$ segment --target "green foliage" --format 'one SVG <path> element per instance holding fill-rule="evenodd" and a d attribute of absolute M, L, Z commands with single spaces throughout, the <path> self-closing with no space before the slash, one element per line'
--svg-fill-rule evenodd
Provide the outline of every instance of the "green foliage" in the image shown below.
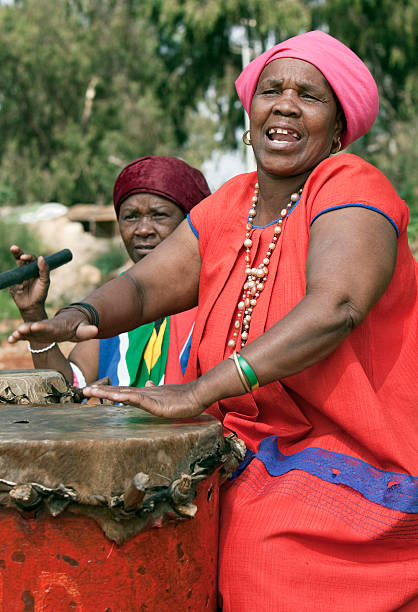
<path fill-rule="evenodd" d="M 168 152 L 175 146 L 172 123 L 166 113 L 163 99 L 156 98 L 153 87 L 154 74 L 162 70 L 156 49 L 158 42 L 145 18 L 131 20 L 130 3 L 123 0 L 111 2 L 72 2 L 61 0 L 24 0 L 12 6 L 0 6 L 0 134 L 0 201 L 13 204 L 31 201 L 61 201 L 68 204 L 109 200 L 115 178 L 121 167 L 138 155 Z"/>
<path fill-rule="evenodd" d="M 241 43 L 247 38 L 250 46 L 257 48 L 260 52 L 274 40 L 279 40 L 295 34 L 309 26 L 309 12 L 302 0 L 282 0 L 275 2 L 264 0 L 170 0 L 150 0 L 152 22 L 155 26 L 159 42 L 159 51 L 165 70 L 157 77 L 156 84 L 159 95 L 166 97 L 168 115 L 173 118 L 179 143 L 184 145 L 190 133 L 185 119 L 187 109 L 206 97 L 209 87 L 214 93 L 218 123 L 219 139 L 225 147 L 236 147 L 235 128 L 243 123 L 243 112 L 236 96 L 234 82 L 242 68 Z M 233 41 L 238 38 L 239 44 Z"/>
<path fill-rule="evenodd" d="M 378 119 L 369 133 L 351 146 L 349 150 L 360 155 L 378 167 L 392 182 L 400 195 L 409 205 L 411 212 L 410 236 L 415 239 L 417 233 L 418 215 L 418 189 L 415 170 L 418 162 L 416 112 L 418 73 L 416 57 L 418 30 L 418 11 L 414 0 L 325 0 L 319 3 L 312 3 L 312 28 L 327 24 L 329 33 L 343 41 L 367 63 L 378 84 L 380 99 L 380 109 Z"/>
<path fill-rule="evenodd" d="M 122 267 L 129 259 L 123 245 L 118 240 L 118 243 L 114 243 L 110 242 L 107 251 L 94 258 L 93 265 L 95 266 L 100 270 L 103 279 L 107 277 L 116 270 Z"/>
<path fill-rule="evenodd" d="M 19 311 L 12 298 L 8 293 L 7 289 L 2 289 L 4 290 L 0 290 L 0 321 L 8 319 L 20 319 L 20 315 Z M 0 332 L 0 341 L 7 337 L 11 330 L 9 330 L 3 334 Z"/>
<path fill-rule="evenodd" d="M 15 261 L 9 249 L 12 244 L 18 244 L 21 248 L 27 252 L 42 252 L 41 246 L 36 239 L 28 227 L 22 224 L 18 223 L 16 219 L 6 221 L 0 217 L 0 272 L 14 268 Z M 4 289 L 0 291 L 0 320 L 10 318 L 18 319 L 20 316 L 19 312 L 7 289 Z"/>
<path fill-rule="evenodd" d="M 386 173 L 409 205 L 414 216 L 418 215 L 418 198 L 412 163 L 416 158 L 415 106 L 417 90 L 416 46 L 418 27 L 415 0 L 209 0 L 16 0 L 0 6 L 0 204 L 21 204 L 33 201 L 59 201 L 69 205 L 79 202 L 109 202 L 115 178 L 124 164 L 141 155 L 164 154 L 179 156 L 198 168 L 215 150 L 236 147 L 236 128 L 244 126 L 243 112 L 233 85 L 242 67 L 242 49 L 246 40 L 256 54 L 288 36 L 321 27 L 347 44 L 367 62 L 380 87 L 381 110 L 374 129 L 350 148 Z"/>
<path fill-rule="evenodd" d="M 408 121 L 415 113 L 413 98 L 417 88 L 417 73 L 416 54 L 418 30 L 418 12 L 415 0 L 368 0 L 325 0 L 314 7 L 312 13 L 313 27 L 326 23 L 329 29 L 329 33 L 337 37 L 349 46 L 367 62 L 379 86 L 381 98 L 380 122 L 389 122 L 395 119 Z"/>
<path fill-rule="evenodd" d="M 233 83 L 241 68 L 240 49 L 235 47 L 230 34 L 239 26 L 250 40 L 264 46 L 268 36 L 283 37 L 297 32 L 308 25 L 309 13 L 301 0 L 282 0 L 277 4 L 264 0 L 75 0 L 17 0 L 14 4 L 0 5 L 0 203 L 19 204 L 31 201 L 59 201 L 65 204 L 109 201 L 114 181 L 122 166 L 136 157 L 148 154 L 171 154 L 199 165 L 218 147 L 235 146 L 235 125 L 242 123 L 242 111 L 236 99 Z M 208 111 L 201 117 L 202 106 Z"/>
<path fill-rule="evenodd" d="M 416 258 L 418 259 L 418 214 L 415 214 L 411 219 L 408 229 L 409 242 L 412 250 Z"/>
<path fill-rule="evenodd" d="M 33 252 L 37 253 L 43 251 L 41 246 L 34 235 L 31 231 L 28 226 L 20 223 L 14 218 L 7 220 L 0 218 L 0 272 L 13 268 L 15 264 L 14 258 L 10 252 L 10 246 L 16 244 L 26 252 Z"/>

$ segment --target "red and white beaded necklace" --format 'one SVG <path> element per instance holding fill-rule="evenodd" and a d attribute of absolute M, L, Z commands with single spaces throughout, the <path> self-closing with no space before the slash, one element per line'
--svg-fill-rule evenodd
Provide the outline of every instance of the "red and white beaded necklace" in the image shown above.
<path fill-rule="evenodd" d="M 266 255 L 257 267 L 250 268 L 250 253 L 252 245 L 250 234 L 253 227 L 253 221 L 256 214 L 256 209 L 258 201 L 259 185 L 260 184 L 256 183 L 251 207 L 249 211 L 246 229 L 246 238 L 243 243 L 246 249 L 245 260 L 245 267 L 246 281 L 244 282 L 241 300 L 238 304 L 236 319 L 234 323 L 233 337 L 229 340 L 228 345 L 231 349 L 235 349 L 239 333 L 241 333 L 241 348 L 245 345 L 248 339 L 250 325 L 253 311 L 257 303 L 257 300 L 264 287 L 268 274 L 268 268 L 270 259 L 282 230 L 281 225 L 288 212 L 298 200 L 302 192 L 302 188 L 297 192 L 291 194 L 287 207 L 281 210 L 279 218 L 274 228 L 273 238 L 268 247 Z"/>

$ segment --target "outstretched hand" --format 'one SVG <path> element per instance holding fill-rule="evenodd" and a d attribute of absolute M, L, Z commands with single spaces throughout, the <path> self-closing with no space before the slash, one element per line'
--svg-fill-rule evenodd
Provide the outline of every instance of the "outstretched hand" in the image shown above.
<path fill-rule="evenodd" d="M 37 258 L 34 254 L 24 253 L 20 247 L 16 245 L 11 245 L 10 250 L 19 268 L 37 260 L 39 272 L 39 278 L 25 280 L 21 283 L 13 286 L 9 288 L 9 292 L 26 321 L 31 320 L 35 321 L 45 317 L 45 312 L 44 307 L 50 284 L 50 274 L 49 267 L 44 258 L 41 256 Z"/>
<path fill-rule="evenodd" d="M 195 381 L 182 384 L 155 386 L 151 381 L 147 381 L 145 388 L 141 388 L 117 386 L 108 386 L 96 385 L 88 386 L 83 389 L 85 397 L 94 397 L 100 399 L 108 399 L 120 403 L 126 404 L 140 408 L 156 416 L 172 419 L 181 418 L 188 418 L 200 415 L 208 406 L 204 405 L 199 400 L 196 393 L 196 385 Z"/>
<path fill-rule="evenodd" d="M 22 340 L 30 341 L 34 340 L 45 343 L 66 341 L 79 342 L 95 338 L 98 334 L 98 329 L 96 326 L 89 324 L 83 314 L 76 310 L 67 310 L 50 319 L 46 319 L 34 322 L 27 322 L 20 324 L 16 330 L 8 337 L 8 342 L 12 344 Z"/>

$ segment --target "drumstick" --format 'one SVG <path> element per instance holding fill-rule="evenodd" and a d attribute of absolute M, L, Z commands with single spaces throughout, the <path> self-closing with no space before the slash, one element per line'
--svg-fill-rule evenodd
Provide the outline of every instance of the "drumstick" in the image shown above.
<path fill-rule="evenodd" d="M 0 289 L 6 288 L 21 283 L 25 280 L 38 277 L 39 275 L 39 270 L 36 260 L 25 265 L 0 273 Z M 49 267 L 50 270 L 55 269 L 72 260 L 72 252 L 68 249 L 63 249 L 44 258 Z"/>

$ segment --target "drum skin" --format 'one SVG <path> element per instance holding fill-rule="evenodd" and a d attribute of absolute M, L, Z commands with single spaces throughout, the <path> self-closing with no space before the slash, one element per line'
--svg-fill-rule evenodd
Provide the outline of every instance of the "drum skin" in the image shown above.
<path fill-rule="evenodd" d="M 49 516 L 33 519 L 26 519 L 12 509 L 0 509 L 0 612 L 7 612 L 83 612 L 199 612 L 216 610 L 216 580 L 218 537 L 218 473 L 216 472 L 198 486 L 197 504 L 198 512 L 192 520 L 170 521 L 142 532 L 120 545 L 108 540 L 97 523 L 88 516 L 75 516 L 65 512 L 56 518 Z"/>
<path fill-rule="evenodd" d="M 129 406 L 92 406 L 66 404 L 49 406 L 31 405 L 6 405 L 0 407 L 0 612 L 137 612 L 203 612 L 216 610 L 220 466 L 225 446 L 221 424 L 208 414 L 184 422 L 158 419 Z M 145 497 L 140 492 L 136 507 L 132 505 L 132 484 L 138 474 L 147 482 Z M 182 493 L 181 486 L 192 482 L 190 492 Z"/>

